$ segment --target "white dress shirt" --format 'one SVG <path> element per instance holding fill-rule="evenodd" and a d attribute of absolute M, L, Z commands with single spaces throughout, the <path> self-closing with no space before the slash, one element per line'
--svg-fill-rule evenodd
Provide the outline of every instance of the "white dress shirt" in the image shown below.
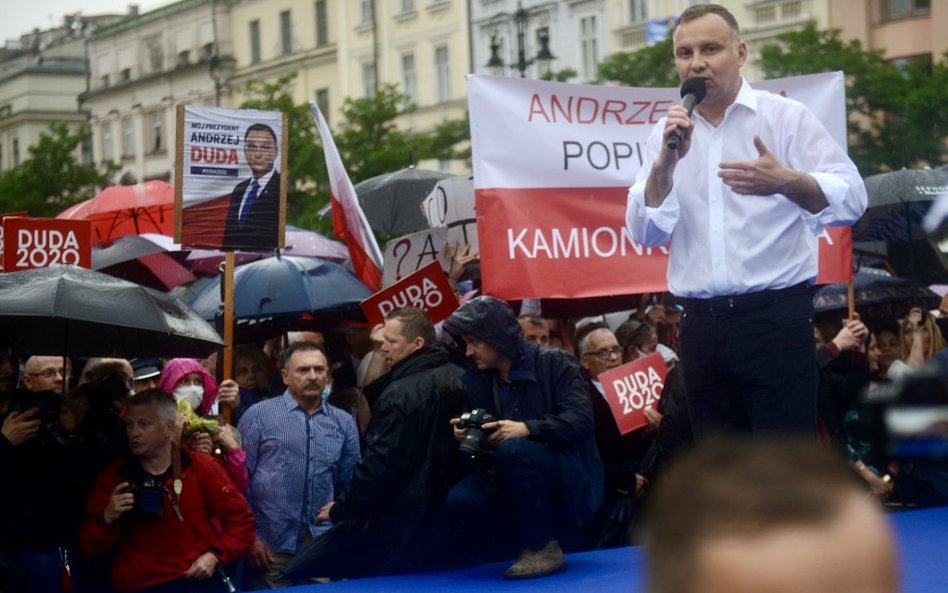
<path fill-rule="evenodd" d="M 662 145 L 663 119 L 655 126 L 646 144 L 646 160 L 629 192 L 625 221 L 636 241 L 647 246 L 659 246 L 671 241 L 668 271 L 669 291 L 678 296 L 700 298 L 740 294 L 788 287 L 805 281 L 813 283 L 817 275 L 817 237 L 826 225 L 849 225 L 863 214 L 868 203 L 864 184 L 853 162 L 806 107 L 788 98 L 751 88 L 745 79 L 737 96 L 718 127 L 711 126 L 696 109 L 692 116 L 694 127 L 689 153 L 675 165 L 672 190 L 659 208 L 645 206 L 645 184 Z M 753 161 L 760 156 L 754 144 L 755 133 L 784 166 L 813 175 L 830 205 L 818 214 L 809 213 L 781 194 L 766 196 L 740 195 L 731 191 L 717 175 L 721 161 Z"/>

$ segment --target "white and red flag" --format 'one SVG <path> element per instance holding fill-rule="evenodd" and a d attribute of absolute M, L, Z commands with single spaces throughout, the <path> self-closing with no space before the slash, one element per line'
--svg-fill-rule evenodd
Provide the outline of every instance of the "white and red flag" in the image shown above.
<path fill-rule="evenodd" d="M 310 102 L 311 110 L 323 145 L 330 183 L 331 200 L 334 234 L 348 245 L 354 272 L 373 292 L 381 289 L 382 267 L 382 258 L 381 251 L 358 201 L 355 191 L 344 166 L 328 125 L 315 102 Z"/>

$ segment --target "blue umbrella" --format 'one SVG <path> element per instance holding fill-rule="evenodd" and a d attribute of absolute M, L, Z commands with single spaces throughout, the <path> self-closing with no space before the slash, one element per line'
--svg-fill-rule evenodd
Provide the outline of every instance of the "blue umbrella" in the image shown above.
<path fill-rule="evenodd" d="M 313 257 L 278 256 L 262 259 L 236 267 L 234 275 L 234 315 L 236 319 L 261 319 L 319 313 L 346 314 L 358 310 L 360 302 L 373 293 L 354 275 L 339 265 Z M 205 319 L 210 320 L 216 318 L 221 302 L 220 275 L 202 288 L 190 301 L 190 306 Z"/>

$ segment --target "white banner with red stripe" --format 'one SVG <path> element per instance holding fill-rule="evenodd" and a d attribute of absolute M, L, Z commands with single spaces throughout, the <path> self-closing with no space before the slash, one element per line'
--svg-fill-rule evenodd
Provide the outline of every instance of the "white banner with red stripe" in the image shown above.
<path fill-rule="evenodd" d="M 678 89 L 635 88 L 568 84 L 527 79 L 470 75 L 467 82 L 471 124 L 474 180 L 483 291 L 505 299 L 544 298 L 573 298 L 666 291 L 667 249 L 644 247 L 635 243 L 624 225 L 627 192 L 644 160 L 644 145 L 652 128 L 680 98 Z M 754 83 L 755 87 L 789 96 L 807 105 L 841 146 L 847 145 L 843 73 L 835 72 Z M 828 229 L 820 241 L 820 282 L 846 282 L 851 275 L 851 236 L 848 227 Z"/>

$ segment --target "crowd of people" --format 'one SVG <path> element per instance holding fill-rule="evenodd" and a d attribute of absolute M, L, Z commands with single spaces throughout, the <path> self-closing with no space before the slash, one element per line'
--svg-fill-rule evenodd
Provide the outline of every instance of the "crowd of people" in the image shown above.
<path fill-rule="evenodd" d="M 215 359 L 75 359 L 35 355 L 22 360 L 9 350 L 0 360 L 0 462 L 8 479 L 0 497 L 0 591 L 64 591 L 63 578 L 77 591 L 219 591 L 224 577 L 251 591 L 303 582 L 455 567 L 505 558 L 514 560 L 504 574 L 511 579 L 542 576 L 566 569 L 565 552 L 639 543 L 643 506 L 671 459 L 705 438 L 693 432 L 678 351 L 655 337 L 676 334 L 681 307 L 657 298 L 616 325 L 603 317 L 553 321 L 534 315 L 516 316 L 512 305 L 492 297 L 474 297 L 437 328 L 423 311 L 409 308 L 394 310 L 374 332 L 290 334 L 268 344 L 246 344 L 236 349 L 235 380 L 217 381 Z M 866 395 L 919 373 L 946 357 L 940 326 L 948 317 L 913 307 L 901 319 L 846 320 L 832 315 L 817 319 L 813 348 L 820 372 L 814 435 L 846 459 L 865 490 L 889 505 L 926 506 L 948 504 L 948 465 L 932 460 L 897 461 L 880 456 L 863 418 Z M 658 351 L 669 368 L 659 406 L 646 409 L 647 427 L 621 434 L 598 377 L 603 372 Z M 550 346 L 550 326 L 573 328 L 570 350 Z M 232 423 L 218 413 L 227 407 Z"/>
<path fill-rule="evenodd" d="M 941 326 L 948 316 L 918 307 L 883 316 L 876 309 L 813 319 L 811 286 L 816 276 L 816 236 L 825 225 L 854 223 L 866 208 L 866 190 L 852 162 L 805 107 L 791 99 L 753 89 L 738 72 L 749 54 L 733 15 L 719 5 L 695 5 L 683 12 L 674 33 L 674 60 L 682 81 L 700 77 L 691 106 L 673 106 L 655 127 L 645 147 L 645 162 L 629 192 L 626 226 L 640 245 L 670 245 L 668 285 L 674 297 L 646 296 L 631 314 L 588 319 L 545 319 L 534 309 L 488 296 L 471 297 L 438 326 L 420 309 L 398 308 L 373 330 L 286 336 L 235 348 L 234 378 L 219 381 L 217 359 L 74 359 L 8 351 L 0 359 L 0 468 L 0 592 L 139 591 L 158 593 L 275 588 L 295 583 L 398 573 L 508 559 L 505 579 L 537 578 L 564 571 L 568 552 L 646 542 L 651 592 L 811 590 L 895 590 L 893 547 L 870 496 L 891 505 L 927 506 L 948 504 L 948 464 L 931 455 L 891 455 L 874 415 L 875 404 L 928 375 L 938 379 L 912 403 L 929 404 L 947 399 L 948 360 Z M 627 362 L 658 353 L 668 368 L 658 406 L 644 410 L 646 426 L 623 434 L 599 377 Z M 717 442 L 721 433 L 737 433 L 767 444 L 752 451 Z M 814 563 L 840 550 L 847 561 Z M 683 464 L 674 459 L 688 450 L 699 453 Z M 809 440 L 809 447 L 787 444 L 791 438 Z"/>

